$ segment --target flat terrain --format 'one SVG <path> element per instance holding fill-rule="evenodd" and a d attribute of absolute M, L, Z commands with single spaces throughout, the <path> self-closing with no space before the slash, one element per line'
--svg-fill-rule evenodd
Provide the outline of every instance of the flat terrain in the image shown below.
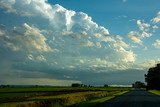
<path fill-rule="evenodd" d="M 81 103 L 82 102 L 86 102 L 85 105 L 87 104 L 87 107 L 90 106 L 92 106 L 105 101 L 118 95 L 120 95 L 130 90 L 132 88 L 122 87 L 73 87 L 75 88 L 71 87 L 11 87 L 9 88 L 0 88 L 0 107 L 33 107 L 37 106 L 50 107 L 56 107 L 54 106 L 61 107 L 68 106 Z"/>
<path fill-rule="evenodd" d="M 136 89 L 138 90 L 134 90 L 127 93 L 123 95 L 113 99 L 102 104 L 96 106 L 99 107 L 160 107 L 160 97 L 144 90 Z"/>

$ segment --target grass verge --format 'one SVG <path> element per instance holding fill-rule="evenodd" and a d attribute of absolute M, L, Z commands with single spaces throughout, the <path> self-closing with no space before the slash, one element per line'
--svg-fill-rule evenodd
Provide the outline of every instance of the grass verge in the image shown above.
<path fill-rule="evenodd" d="M 123 94 L 127 93 L 129 91 L 121 91 L 123 92 L 119 92 L 115 93 L 112 95 L 99 98 L 94 98 L 88 101 L 83 102 L 73 105 L 69 106 L 72 107 L 92 107 L 101 103 L 105 102 L 114 98 Z"/>
<path fill-rule="evenodd" d="M 158 90 L 150 90 L 148 91 L 152 93 L 160 96 L 160 91 Z"/>

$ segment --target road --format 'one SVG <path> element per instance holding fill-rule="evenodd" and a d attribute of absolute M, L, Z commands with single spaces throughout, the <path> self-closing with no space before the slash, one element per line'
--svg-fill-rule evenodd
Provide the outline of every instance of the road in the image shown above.
<path fill-rule="evenodd" d="M 118 97 L 104 103 L 99 105 L 96 106 L 98 107 L 160 107 L 160 97 L 151 93 L 148 92 L 144 90 L 134 90 L 130 92 Z"/>

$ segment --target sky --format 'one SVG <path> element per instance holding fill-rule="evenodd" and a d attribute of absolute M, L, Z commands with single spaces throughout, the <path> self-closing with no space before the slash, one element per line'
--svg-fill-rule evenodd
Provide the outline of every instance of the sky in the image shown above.
<path fill-rule="evenodd" d="M 78 83 L 94 85 L 102 85 L 106 84 L 113 85 L 129 85 L 136 81 L 144 81 L 144 75 L 150 67 L 153 67 L 160 62 L 160 15 L 160 0 L 154 0 L 153 1 L 147 0 L 91 0 L 46 0 L 0 0 L 0 76 L 0 84 L 19 85 L 43 85 L 64 86 L 68 86 L 74 83 Z"/>

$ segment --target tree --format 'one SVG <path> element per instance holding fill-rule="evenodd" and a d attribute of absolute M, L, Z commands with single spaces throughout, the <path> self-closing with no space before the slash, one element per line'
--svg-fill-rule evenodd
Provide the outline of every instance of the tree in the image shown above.
<path fill-rule="evenodd" d="M 132 83 L 132 87 L 135 88 L 145 88 L 146 86 L 143 82 L 137 81 L 133 84 Z"/>
<path fill-rule="evenodd" d="M 73 87 L 81 87 L 81 84 L 77 83 L 73 83 L 72 86 Z"/>
<path fill-rule="evenodd" d="M 104 87 L 109 87 L 108 84 L 105 84 Z"/>
<path fill-rule="evenodd" d="M 160 64 L 157 64 L 157 66 L 152 68 L 149 68 L 148 73 L 149 74 L 145 74 L 145 80 L 147 83 L 147 89 L 158 89 L 159 91 L 160 87 Z"/>

